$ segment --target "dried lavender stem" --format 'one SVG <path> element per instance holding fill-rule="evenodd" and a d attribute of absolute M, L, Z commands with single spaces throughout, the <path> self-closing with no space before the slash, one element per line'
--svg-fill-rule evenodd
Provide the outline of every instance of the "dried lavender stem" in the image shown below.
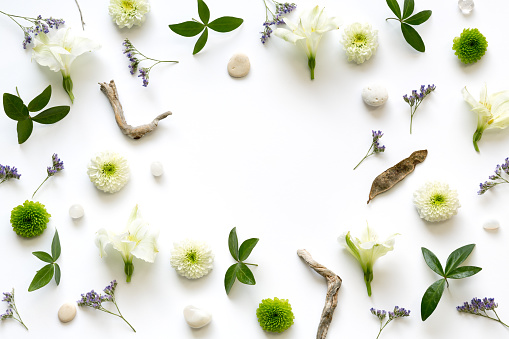
<path fill-rule="evenodd" d="M 297 251 L 298 256 L 302 258 L 308 265 L 327 280 L 327 291 L 325 304 L 322 313 L 316 336 L 317 339 L 325 339 L 333 316 L 333 314 L 338 302 L 338 295 L 342 282 L 341 278 L 333 272 L 315 261 L 312 257 L 309 252 L 304 249 L 301 249 Z"/>
<path fill-rule="evenodd" d="M 122 106 L 119 100 L 118 94 L 115 83 L 112 79 L 109 84 L 104 82 L 105 83 L 99 83 L 101 91 L 106 95 L 111 105 L 114 112 L 116 121 L 123 134 L 133 139 L 139 139 L 148 133 L 152 132 L 157 126 L 160 120 L 161 120 L 172 114 L 170 111 L 161 114 L 156 117 L 151 123 L 134 127 L 128 124 L 125 119 Z"/>

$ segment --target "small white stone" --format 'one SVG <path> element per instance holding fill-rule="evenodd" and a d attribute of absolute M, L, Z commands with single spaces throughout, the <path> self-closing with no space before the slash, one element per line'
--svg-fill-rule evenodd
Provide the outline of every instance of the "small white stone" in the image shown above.
<path fill-rule="evenodd" d="M 375 107 L 383 105 L 388 99 L 388 94 L 387 90 L 384 86 L 378 85 L 371 85 L 363 88 L 362 93 L 362 99 L 367 105 Z"/>
<path fill-rule="evenodd" d="M 460 10 L 461 10 L 463 14 L 470 14 L 474 7 L 474 1 L 472 0 L 458 0 L 458 6 Z"/>
<path fill-rule="evenodd" d="M 484 229 L 489 230 L 495 230 L 499 228 L 500 227 L 500 223 L 496 220 L 490 220 L 486 222 L 485 222 L 483 226 Z"/>
<path fill-rule="evenodd" d="M 200 328 L 205 326 L 210 323 L 212 319 L 212 315 L 208 312 L 195 307 L 191 305 L 189 305 L 184 308 L 183 313 L 184 313 L 184 317 L 188 325 L 192 328 Z"/>
<path fill-rule="evenodd" d="M 69 209 L 69 216 L 73 219 L 78 219 L 84 216 L 84 211 L 83 207 L 79 204 L 73 204 Z"/>
<path fill-rule="evenodd" d="M 245 76 L 249 73 L 250 69 L 250 62 L 248 56 L 244 54 L 234 54 L 228 63 L 227 67 L 229 75 L 236 78 L 244 77 Z"/>
<path fill-rule="evenodd" d="M 151 164 L 151 172 L 153 176 L 157 177 L 161 176 L 164 172 L 164 168 L 162 164 L 162 163 L 156 161 Z"/>
<path fill-rule="evenodd" d="M 61 322 L 66 323 L 71 321 L 75 318 L 76 314 L 76 307 L 74 303 L 68 302 L 69 303 L 64 303 L 60 308 L 58 312 L 58 317 Z"/>

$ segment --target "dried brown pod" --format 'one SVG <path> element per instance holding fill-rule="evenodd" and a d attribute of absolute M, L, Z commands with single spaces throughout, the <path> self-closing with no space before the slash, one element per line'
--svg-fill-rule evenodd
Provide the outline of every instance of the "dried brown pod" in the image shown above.
<path fill-rule="evenodd" d="M 139 139 L 146 134 L 151 132 L 155 130 L 160 120 L 164 119 L 173 113 L 168 111 L 157 116 L 153 121 L 148 124 L 142 125 L 135 127 L 128 124 L 125 119 L 122 106 L 119 100 L 117 89 L 114 81 L 112 79 L 109 84 L 105 82 L 103 83 L 99 83 L 101 91 L 106 95 L 113 109 L 116 121 L 123 134 L 133 139 Z"/>
<path fill-rule="evenodd" d="M 373 182 L 369 195 L 369 200 L 366 202 L 369 203 L 376 196 L 390 189 L 396 184 L 402 180 L 409 174 L 414 171 L 416 165 L 423 162 L 426 159 L 428 151 L 426 150 L 421 150 L 413 152 L 408 158 L 401 161 L 394 166 L 388 169 L 376 177 Z"/>

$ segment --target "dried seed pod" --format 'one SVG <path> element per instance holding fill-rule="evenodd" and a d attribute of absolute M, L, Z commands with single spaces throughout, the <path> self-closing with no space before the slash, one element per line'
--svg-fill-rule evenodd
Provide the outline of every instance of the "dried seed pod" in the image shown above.
<path fill-rule="evenodd" d="M 423 162 L 427 156 L 427 150 L 420 150 L 414 152 L 407 158 L 403 160 L 394 166 L 388 169 L 376 177 L 372 185 L 369 195 L 369 200 L 366 202 L 369 203 L 376 196 L 392 188 L 395 184 L 402 180 L 409 174 L 414 171 L 416 165 Z"/>

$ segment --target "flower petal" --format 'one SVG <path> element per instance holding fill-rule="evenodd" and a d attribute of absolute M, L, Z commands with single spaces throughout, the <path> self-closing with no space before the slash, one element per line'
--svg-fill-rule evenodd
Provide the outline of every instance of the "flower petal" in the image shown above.
<path fill-rule="evenodd" d="M 294 44 L 298 41 L 306 38 L 302 36 L 300 36 L 287 29 L 283 28 L 278 28 L 274 31 L 274 35 L 284 40 Z"/>
<path fill-rule="evenodd" d="M 104 228 L 102 228 L 96 232 L 95 244 L 99 249 L 101 258 L 107 256 L 105 249 L 108 244 L 111 243 L 108 233 Z"/>
<path fill-rule="evenodd" d="M 159 252 L 157 246 L 157 242 L 158 234 L 151 234 L 146 236 L 138 242 L 137 246 L 131 251 L 131 254 L 138 258 L 150 263 L 154 263 L 156 255 Z"/>

